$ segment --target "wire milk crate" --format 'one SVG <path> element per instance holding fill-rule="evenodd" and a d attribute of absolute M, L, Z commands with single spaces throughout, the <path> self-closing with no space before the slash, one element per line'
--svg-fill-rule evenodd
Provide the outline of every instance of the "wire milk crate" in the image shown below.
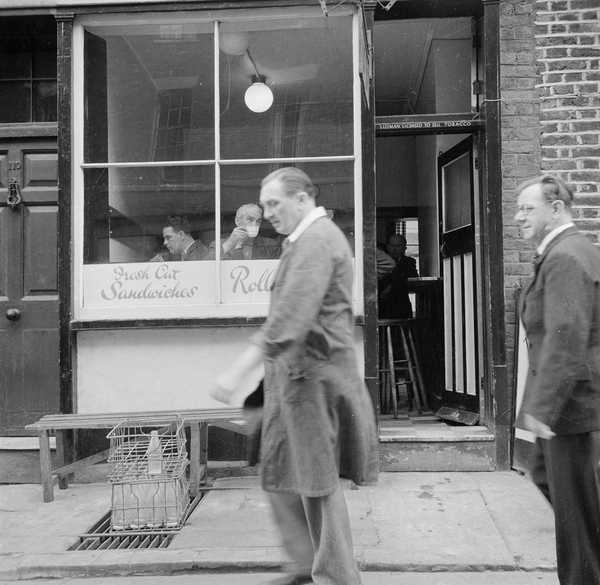
<path fill-rule="evenodd" d="M 188 463 L 183 422 L 178 416 L 174 421 L 159 428 L 145 427 L 124 421 L 113 428 L 106 437 L 110 440 L 109 464 L 110 470 L 108 477 L 112 487 L 111 526 L 112 530 L 170 528 L 175 529 L 180 527 L 189 499 L 189 486 L 186 477 L 186 470 Z"/>

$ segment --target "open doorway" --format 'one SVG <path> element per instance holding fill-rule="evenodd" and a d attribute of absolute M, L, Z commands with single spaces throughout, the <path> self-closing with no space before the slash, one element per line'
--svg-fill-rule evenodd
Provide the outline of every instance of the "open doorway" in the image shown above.
<path fill-rule="evenodd" d="M 384 136 L 377 138 L 377 186 L 376 212 L 380 341 L 380 415 L 393 417 L 430 418 L 456 408 L 473 414 L 470 424 L 477 422 L 478 402 L 479 337 L 476 256 L 476 178 L 472 136 L 463 134 Z M 385 259 L 393 260 L 392 274 L 386 271 Z M 396 363 L 395 372 L 389 372 L 390 354 Z M 390 341 L 386 329 L 391 325 Z"/>
<path fill-rule="evenodd" d="M 466 10 L 461 14 L 432 18 L 393 18 L 376 21 L 374 32 L 377 125 L 376 154 L 376 221 L 379 357 L 379 419 L 438 421 L 476 425 L 480 414 L 481 307 L 479 223 L 480 194 L 477 168 L 478 130 L 482 68 L 480 44 L 480 14 Z"/>

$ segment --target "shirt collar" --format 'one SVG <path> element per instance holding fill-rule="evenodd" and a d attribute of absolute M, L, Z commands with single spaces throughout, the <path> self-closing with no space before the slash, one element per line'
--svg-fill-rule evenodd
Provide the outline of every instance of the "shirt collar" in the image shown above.
<path fill-rule="evenodd" d="M 183 257 L 189 252 L 190 248 L 194 245 L 195 241 L 196 240 L 192 240 L 186 247 L 181 254 L 182 258 Z"/>
<path fill-rule="evenodd" d="M 321 206 L 319 206 L 310 211 L 300 222 L 292 232 L 288 235 L 287 240 L 292 243 L 296 241 L 309 226 L 316 220 L 327 215 L 325 208 Z"/>
<path fill-rule="evenodd" d="M 574 222 L 569 222 L 558 227 L 549 232 L 543 239 L 539 245 L 536 250 L 538 255 L 542 255 L 552 240 L 554 239 L 561 233 L 567 229 L 574 226 Z"/>

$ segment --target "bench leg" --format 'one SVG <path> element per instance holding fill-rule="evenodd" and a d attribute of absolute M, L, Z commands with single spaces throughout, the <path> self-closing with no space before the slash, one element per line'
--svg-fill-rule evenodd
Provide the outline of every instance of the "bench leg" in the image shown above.
<path fill-rule="evenodd" d="M 52 467 L 49 439 L 49 435 L 47 430 L 39 431 L 40 462 L 41 480 L 44 502 L 52 502 L 54 498 L 53 490 Z"/>
<path fill-rule="evenodd" d="M 62 467 L 66 465 L 65 452 L 65 435 L 66 431 L 58 430 L 56 432 L 56 447 L 57 463 L 57 467 Z M 67 489 L 69 480 L 68 476 L 59 476 L 58 484 L 60 489 Z"/>
<path fill-rule="evenodd" d="M 192 424 L 190 427 L 190 494 L 193 499 L 198 495 L 200 479 L 200 424 Z"/>
<path fill-rule="evenodd" d="M 190 439 L 191 443 L 190 450 L 190 493 L 193 498 L 198 494 L 200 485 L 206 483 L 208 455 L 208 423 L 201 423 L 190 425 Z"/>
<path fill-rule="evenodd" d="M 200 444 L 200 456 L 199 460 L 200 464 L 200 475 L 199 479 L 201 484 L 206 484 L 208 472 L 208 423 L 204 422 L 199 424 Z"/>

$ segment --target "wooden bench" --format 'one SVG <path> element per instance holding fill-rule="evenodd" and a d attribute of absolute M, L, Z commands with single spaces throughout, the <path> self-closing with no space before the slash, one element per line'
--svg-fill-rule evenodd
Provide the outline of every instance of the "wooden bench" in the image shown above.
<path fill-rule="evenodd" d="M 67 489 L 69 476 L 79 469 L 106 460 L 109 454 L 109 449 L 65 465 L 65 437 L 67 431 L 83 429 L 110 429 L 122 422 L 143 427 L 161 426 L 172 422 L 177 415 L 184 421 L 184 426 L 190 427 L 190 490 L 192 497 L 196 496 L 202 482 L 206 479 L 208 456 L 208 426 L 212 425 L 243 432 L 245 427 L 241 424 L 242 410 L 235 408 L 193 410 L 95 414 L 55 414 L 45 415 L 36 422 L 25 426 L 27 430 L 37 432 L 39 437 L 41 482 L 44 502 L 51 502 L 54 498 L 54 484 L 57 479 L 61 489 Z M 56 457 L 59 467 L 52 469 L 49 437 L 51 433 L 56 435 Z"/>

